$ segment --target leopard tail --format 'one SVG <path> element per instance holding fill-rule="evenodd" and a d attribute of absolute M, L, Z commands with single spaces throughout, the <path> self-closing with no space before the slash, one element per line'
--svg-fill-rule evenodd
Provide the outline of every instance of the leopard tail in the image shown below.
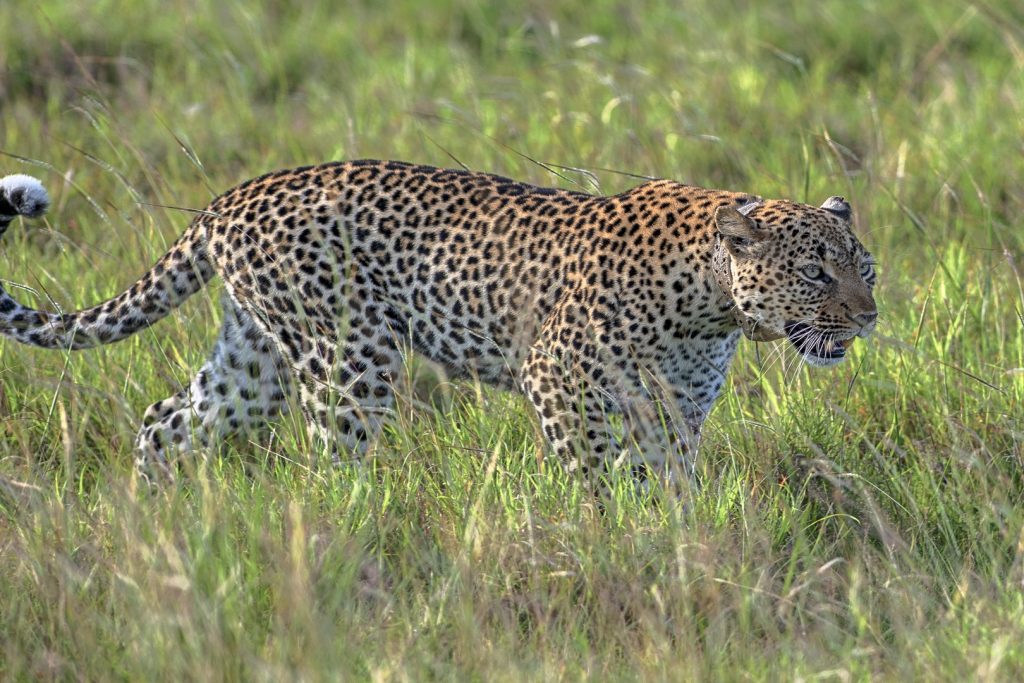
<path fill-rule="evenodd" d="M 0 285 L 0 335 L 36 347 L 71 350 L 88 348 L 120 341 L 160 320 L 204 286 L 216 274 L 206 253 L 204 215 L 198 215 L 168 251 L 130 288 L 103 303 L 73 313 L 53 313 L 30 308 L 19 303 Z M 48 196 L 39 181 L 28 176 L 16 175 L 0 179 L 0 235 L 17 216 L 36 217 L 44 213 L 49 204 Z"/>

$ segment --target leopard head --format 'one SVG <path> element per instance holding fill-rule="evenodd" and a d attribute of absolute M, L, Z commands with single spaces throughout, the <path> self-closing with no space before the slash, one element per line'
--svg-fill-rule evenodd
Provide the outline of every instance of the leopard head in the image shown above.
<path fill-rule="evenodd" d="M 818 207 L 781 200 L 760 201 L 742 206 L 723 206 L 718 208 L 715 219 L 719 242 L 716 260 L 720 284 L 724 283 L 736 306 L 738 320 L 749 337 L 760 340 L 788 338 L 808 364 L 827 367 L 841 362 L 854 338 L 868 336 L 875 327 L 877 308 L 872 294 L 875 278 L 874 260 L 852 232 L 852 207 L 841 197 L 831 197 Z"/>

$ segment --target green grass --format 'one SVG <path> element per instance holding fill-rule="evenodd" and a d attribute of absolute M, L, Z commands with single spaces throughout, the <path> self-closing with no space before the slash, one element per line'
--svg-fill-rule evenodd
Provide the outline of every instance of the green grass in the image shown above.
<path fill-rule="evenodd" d="M 176 391 L 200 365 L 217 325 L 217 287 L 137 338 L 106 349 L 68 355 L 0 344 L 0 677 L 11 679 L 340 680 L 1020 680 L 1024 675 L 1024 232 L 1024 13 L 1015 2 L 825 0 L 817 3 L 522 2 L 353 2 L 329 11 L 330 3 L 70 2 L 0 3 L 0 145 L 3 173 L 34 173 L 50 188 L 55 204 L 46 222 L 16 223 L 3 239 L 0 273 L 24 302 L 73 309 L 97 302 L 129 286 L 183 228 L 189 215 L 163 206 L 197 207 L 239 181 L 274 168 L 339 158 L 386 157 L 487 170 L 534 182 L 617 192 L 637 181 L 610 171 L 554 175 L 533 161 L 659 176 L 817 203 L 833 193 L 852 199 L 859 233 L 879 260 L 880 332 L 837 370 L 810 372 L 771 345 L 744 343 L 725 394 L 708 422 L 701 460 L 704 492 L 685 515 L 640 496 L 623 480 L 605 514 L 544 453 L 526 404 L 514 395 L 440 378 L 432 368 L 413 363 L 397 413 L 374 460 L 364 467 L 312 472 L 296 421 L 282 423 L 270 452 L 238 444 L 222 457 L 195 461 L 177 485 L 153 493 L 132 472 L 131 442 L 144 406 Z"/>

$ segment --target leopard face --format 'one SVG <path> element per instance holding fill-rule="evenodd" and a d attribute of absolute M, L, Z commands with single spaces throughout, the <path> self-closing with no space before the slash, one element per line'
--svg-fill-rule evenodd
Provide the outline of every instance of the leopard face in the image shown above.
<path fill-rule="evenodd" d="M 851 206 L 841 197 L 830 197 L 820 208 L 782 200 L 758 202 L 739 207 L 721 207 L 715 215 L 716 227 L 723 245 L 728 252 L 732 297 L 738 309 L 760 333 L 759 339 L 787 338 L 807 363 L 816 366 L 827 366 L 841 363 L 853 338 L 868 336 L 876 325 L 877 309 L 872 293 L 875 282 L 874 259 L 853 234 Z"/>

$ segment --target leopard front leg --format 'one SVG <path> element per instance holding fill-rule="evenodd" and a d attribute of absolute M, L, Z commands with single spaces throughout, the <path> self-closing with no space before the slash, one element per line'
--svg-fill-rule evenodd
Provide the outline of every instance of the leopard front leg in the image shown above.
<path fill-rule="evenodd" d="M 606 327 L 616 328 L 614 315 L 594 307 L 584 294 L 564 301 L 551 313 L 522 367 L 521 387 L 536 409 L 546 438 L 570 471 L 581 471 L 589 482 L 599 482 L 610 470 L 627 467 L 640 481 L 662 481 L 681 493 L 692 488 L 695 472 L 695 457 L 702 423 L 721 386 L 734 343 L 724 345 L 709 356 L 705 351 L 680 350 L 684 357 L 663 364 L 654 359 L 637 358 L 629 344 Z M 612 415 L 621 415 L 622 430 L 608 419 Z"/>
<path fill-rule="evenodd" d="M 602 356 L 603 321 L 611 316 L 598 302 L 596 293 L 585 289 L 568 294 L 553 310 L 544 322 L 520 369 L 519 386 L 536 410 L 542 430 L 554 453 L 570 472 L 577 473 L 599 494 L 607 490 L 607 475 L 627 459 L 616 433 L 616 416 L 620 410 L 616 399 L 617 373 L 610 371 Z"/>
<path fill-rule="evenodd" d="M 620 454 L 621 449 L 608 418 L 616 412 L 598 384 L 587 381 L 584 370 L 579 365 L 554 356 L 541 349 L 533 349 L 522 367 L 520 384 L 521 390 L 534 406 L 544 435 L 555 455 L 570 473 L 578 473 L 587 484 L 599 491 L 607 488 L 603 477 Z"/>
<path fill-rule="evenodd" d="M 643 472 L 645 476 L 662 481 L 676 487 L 695 484 L 696 455 L 704 416 L 681 414 L 676 403 L 662 399 L 645 392 L 622 399 L 627 444 L 629 448 L 629 455 L 634 471 Z"/>
<path fill-rule="evenodd" d="M 626 399 L 628 406 L 625 411 L 632 444 L 658 474 L 678 484 L 688 482 L 691 486 L 696 483 L 696 462 L 703 424 L 722 390 L 730 363 L 735 353 L 739 332 L 734 332 L 718 338 L 683 341 L 673 346 L 671 353 L 660 359 L 636 364 L 637 369 L 630 385 L 641 388 Z"/>

